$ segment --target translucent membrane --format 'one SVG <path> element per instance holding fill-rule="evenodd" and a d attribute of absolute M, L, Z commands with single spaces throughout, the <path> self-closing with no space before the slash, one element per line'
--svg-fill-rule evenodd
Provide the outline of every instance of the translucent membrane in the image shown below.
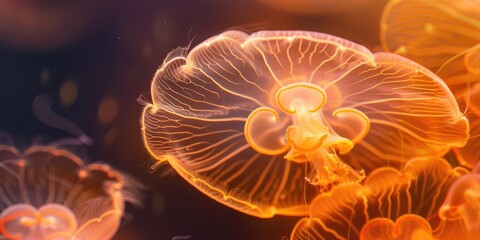
<path fill-rule="evenodd" d="M 386 7 L 382 19 L 382 43 L 385 49 L 401 54 L 423 65 L 438 74 L 450 88 L 458 100 L 461 111 L 468 112 L 478 112 L 480 101 L 480 95 L 478 90 L 480 86 L 480 0 L 462 0 L 458 1 L 440 0 L 391 0 Z M 478 136 L 480 131 L 477 120 L 480 114 L 468 116 L 472 123 L 471 137 L 467 145 L 462 149 L 455 149 L 458 162 L 464 166 L 473 167 L 480 160 L 478 152 L 479 143 Z"/>
<path fill-rule="evenodd" d="M 469 110 L 467 115 L 470 123 L 470 137 L 467 143 L 464 147 L 460 148 L 453 148 L 456 158 L 457 162 L 463 166 L 467 167 L 472 168 L 480 162 L 480 102 L 480 84 L 476 84 L 464 97 L 462 103 L 468 106 L 468 110 Z"/>
<path fill-rule="evenodd" d="M 464 59 L 465 63 L 466 68 L 467 66 L 468 71 L 476 75 L 476 76 L 480 76 L 480 43 L 468 50 Z"/>
<path fill-rule="evenodd" d="M 314 199 L 310 207 L 309 217 L 299 221 L 292 232 L 291 239 L 413 239 L 450 239 L 454 238 L 463 239 L 464 228 L 460 219 L 441 219 L 438 212 L 447 194 L 448 189 L 463 175 L 468 173 L 466 169 L 459 167 L 452 169 L 446 161 L 440 158 L 416 158 L 407 163 L 403 171 L 398 170 L 388 167 L 379 168 L 368 175 L 363 184 L 355 183 L 345 183 L 335 186 L 330 192 L 321 194 Z"/>
<path fill-rule="evenodd" d="M 463 232 L 459 231 L 457 236 L 463 235 L 462 239 L 468 239 L 470 240 L 477 239 L 480 234 L 480 174 L 479 170 L 480 165 L 477 166 L 472 173 L 464 176 L 457 180 L 452 186 L 449 191 L 446 199 L 440 210 L 440 215 L 443 219 L 453 221 L 462 221 L 464 226 Z"/>
<path fill-rule="evenodd" d="M 470 132 L 470 138 L 466 145 L 462 148 L 454 148 L 454 152 L 457 158 L 457 161 L 462 165 L 467 167 L 472 168 L 480 161 L 480 117 L 472 114 L 469 118 L 471 119 L 470 124 L 471 131 Z"/>
<path fill-rule="evenodd" d="M 97 164 L 84 165 L 81 159 L 67 151 L 45 146 L 35 146 L 21 152 L 10 146 L 0 145 L 0 238 L 4 237 L 10 239 L 97 239 L 102 240 L 112 238 L 118 228 L 124 209 L 124 200 L 133 197 L 126 191 L 128 184 L 120 174 L 110 169 L 107 165 Z"/>
<path fill-rule="evenodd" d="M 480 84 L 478 84 L 474 86 L 470 92 L 469 95 L 465 96 L 465 102 L 469 101 L 469 108 L 476 117 L 480 118 Z"/>
<path fill-rule="evenodd" d="M 480 13 L 480 0 L 461 0 L 457 1 L 443 0 L 392 0 L 387 5 L 383 14 L 381 26 L 381 36 L 384 49 L 403 55 L 421 64 L 431 70 L 438 73 L 452 89 L 457 97 L 461 97 L 468 87 L 480 82 Z"/>
<path fill-rule="evenodd" d="M 69 209 L 62 205 L 58 204 L 45 204 L 39 209 L 37 209 L 28 204 L 23 204 L 14 204 L 4 209 L 0 215 L 2 230 L 2 235 L 10 239 L 54 239 L 58 238 L 63 239 L 68 239 L 68 236 L 73 236 L 77 227 L 76 219 L 73 213 Z"/>
<path fill-rule="evenodd" d="M 433 232 L 430 225 L 426 219 L 417 215 L 413 214 L 406 214 L 399 217 L 395 222 L 387 218 L 376 218 L 369 221 L 364 225 L 361 231 L 360 235 L 360 239 L 373 239 L 396 240 L 394 239 L 402 240 L 415 239 L 430 240 L 437 239 L 433 236 Z"/>
<path fill-rule="evenodd" d="M 320 192 L 328 191 L 341 182 L 361 182 L 367 173 L 380 166 L 400 166 L 414 156 L 441 156 L 453 146 L 463 146 L 468 138 L 468 121 L 459 110 L 456 100 L 443 82 L 428 70 L 398 55 L 387 53 L 372 53 L 362 46 L 327 34 L 299 31 L 262 31 L 250 35 L 237 31 L 228 31 L 205 41 L 188 53 L 180 48 L 170 53 L 156 73 L 151 86 L 152 103 L 145 107 L 141 119 L 143 138 L 146 147 L 159 163 L 167 161 L 181 176 L 210 197 L 234 209 L 259 217 L 271 217 L 276 214 L 291 215 L 304 215 L 311 200 Z"/>

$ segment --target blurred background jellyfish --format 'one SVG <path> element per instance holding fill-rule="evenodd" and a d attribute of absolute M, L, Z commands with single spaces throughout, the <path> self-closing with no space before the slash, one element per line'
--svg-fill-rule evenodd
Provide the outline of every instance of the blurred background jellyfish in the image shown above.
<path fill-rule="evenodd" d="M 37 146 L 31 147 L 22 152 L 9 145 L 0 145 L 0 239 L 94 239 L 103 240 L 112 238 L 118 228 L 124 212 L 125 201 L 137 202 L 135 188 L 131 183 L 129 178 L 103 164 L 93 164 L 85 165 L 79 157 L 65 150 L 46 146 Z"/>
<path fill-rule="evenodd" d="M 381 24 L 381 38 L 384 49 L 403 55 L 419 63 L 437 73 L 448 85 L 459 102 L 461 111 L 465 111 L 471 123 L 471 138 L 464 149 L 454 149 L 457 160 L 461 165 L 472 168 L 480 159 L 478 153 L 480 127 L 479 118 L 475 111 L 480 103 L 478 93 L 480 86 L 480 0 L 472 0 L 451 1 L 445 0 L 437 1 L 429 0 L 392 0 L 387 5 L 384 11 Z"/>
<path fill-rule="evenodd" d="M 443 219 L 453 221 L 462 221 L 465 228 L 463 233 L 458 232 L 457 238 L 459 238 L 461 233 L 465 236 L 460 239 L 468 239 L 470 240 L 477 239 L 480 234 L 480 164 L 477 164 L 476 168 L 469 174 L 463 176 L 457 180 L 455 182 L 448 191 L 447 197 L 444 203 L 440 209 L 440 215 Z"/>
<path fill-rule="evenodd" d="M 24 51 L 47 51 L 62 48 L 73 44 L 90 34 L 99 25 L 100 21 L 106 13 L 109 6 L 109 1 L 76 0 L 64 1 L 23 1 L 5 0 L 0 2 L 0 44 Z"/>
<path fill-rule="evenodd" d="M 381 40 L 385 50 L 397 53 L 413 60 L 435 72 L 444 79 L 456 96 L 461 97 L 472 86 L 480 81 L 480 0 L 461 0 L 457 1 L 441 0 L 391 0 L 385 8 L 381 23 Z"/>
<path fill-rule="evenodd" d="M 400 56 L 389 53 L 372 53 L 363 46 L 326 34 L 301 31 L 262 31 L 250 35 L 237 31 L 228 31 L 207 40 L 187 53 L 187 49 L 179 48 L 170 53 L 155 74 L 151 87 L 152 104 L 147 104 L 141 118 L 143 137 L 146 148 L 160 163 L 167 161 L 186 180 L 213 199 L 242 212 L 260 217 L 270 217 L 276 214 L 289 215 L 304 215 L 308 204 L 315 195 L 343 182 L 361 182 L 367 173 L 380 166 L 400 166 L 414 156 L 442 156 L 453 146 L 462 147 L 468 138 L 468 121 L 459 110 L 453 95 L 439 78 L 426 69 Z"/>
<path fill-rule="evenodd" d="M 375 170 L 366 178 L 363 184 L 355 183 L 345 183 L 335 186 L 330 192 L 321 194 L 314 199 L 310 207 L 309 216 L 302 219 L 296 224 L 291 236 L 292 240 L 309 239 L 428 239 L 463 239 L 464 227 L 460 219 L 445 219 L 439 216 L 439 210 L 447 194 L 448 189 L 462 176 L 469 172 L 461 167 L 452 168 L 447 162 L 440 158 L 427 157 L 425 158 L 415 158 L 409 161 L 401 171 L 388 167 L 383 167 Z"/>

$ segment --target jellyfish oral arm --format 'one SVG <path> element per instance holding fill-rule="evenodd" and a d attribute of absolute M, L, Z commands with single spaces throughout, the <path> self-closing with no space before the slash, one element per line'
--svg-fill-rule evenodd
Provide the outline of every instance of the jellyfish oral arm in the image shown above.
<path fill-rule="evenodd" d="M 346 154 L 353 148 L 354 142 L 335 133 L 323 116 L 322 109 L 327 100 L 327 95 L 322 88 L 314 84 L 301 82 L 288 85 L 279 89 L 276 94 L 276 103 L 281 115 L 273 108 L 260 107 L 251 112 L 245 125 L 245 136 L 248 144 L 257 152 L 268 155 L 277 155 L 286 152 L 284 160 L 302 163 L 309 162 L 312 169 L 305 179 L 313 185 L 317 185 L 327 188 L 334 184 L 345 181 L 361 181 L 365 176 L 363 170 L 356 171 L 342 161 L 337 154 L 337 150 L 341 154 Z M 369 125 L 368 117 L 356 109 L 339 109 L 332 114 L 337 117 L 349 117 L 353 119 L 360 119 L 363 125 L 353 140 L 358 141 L 365 136 L 368 131 Z M 264 132 L 272 128 L 277 129 L 266 134 L 259 133 L 262 128 Z M 288 119 L 288 121 L 281 121 L 280 117 Z"/>

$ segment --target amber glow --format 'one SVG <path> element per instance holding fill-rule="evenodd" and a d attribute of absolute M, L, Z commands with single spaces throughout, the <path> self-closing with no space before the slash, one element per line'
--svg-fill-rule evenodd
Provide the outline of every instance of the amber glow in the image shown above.
<path fill-rule="evenodd" d="M 392 0 L 387 4 L 382 18 L 381 27 L 382 44 L 386 50 L 398 53 L 409 58 L 438 73 L 450 87 L 457 97 L 461 97 L 468 88 L 480 82 L 480 9 L 480 0 L 461 0 L 457 1 L 441 0 Z"/>
<path fill-rule="evenodd" d="M 273 109 L 269 108 L 262 107 L 256 109 L 251 113 L 246 121 L 244 133 L 246 138 L 247 143 L 256 151 L 265 155 L 276 155 L 281 154 L 291 148 L 287 143 L 284 137 L 285 129 L 281 127 L 279 128 L 274 125 L 278 125 L 279 117 L 277 113 Z M 273 129 L 269 131 L 263 131 L 266 129 Z"/>
<path fill-rule="evenodd" d="M 471 119 L 470 124 L 471 132 L 470 130 L 471 137 L 467 143 L 463 148 L 458 148 L 454 149 L 455 155 L 456 153 L 457 161 L 462 165 L 471 168 L 480 161 L 480 118 L 475 115 L 471 115 L 470 118 Z"/>
<path fill-rule="evenodd" d="M 284 159 L 300 163 L 310 162 L 313 167 L 313 171 L 305 178 L 311 185 L 318 185 L 325 188 L 338 182 L 352 181 L 356 182 L 361 181 L 364 177 L 364 171 L 355 171 L 341 161 L 336 155 L 334 151 L 337 150 L 341 154 L 347 154 L 353 147 L 353 142 L 338 135 L 327 126 L 329 126 L 322 115 L 321 110 L 327 100 L 327 96 L 324 90 L 316 85 L 305 83 L 296 83 L 287 85 L 279 89 L 276 94 L 276 102 L 278 106 L 283 112 L 282 117 L 290 118 L 291 125 L 287 127 L 286 125 L 274 132 L 280 135 L 276 136 L 262 137 L 263 145 L 270 145 L 277 142 L 271 139 L 279 139 L 280 144 L 274 149 L 266 149 L 258 146 L 259 141 L 254 141 L 259 136 L 252 136 L 250 129 L 252 125 L 259 125 L 256 131 L 269 132 L 265 129 L 273 129 L 269 125 L 264 125 L 265 119 L 262 115 L 268 114 L 272 120 L 267 122 L 278 121 L 279 115 L 274 109 L 262 107 L 256 109 L 249 116 L 245 125 L 245 136 L 249 146 L 261 153 L 268 155 L 277 155 L 289 150 Z M 360 114 L 360 118 L 366 123 L 358 125 L 360 134 L 364 136 L 369 127 L 369 121 L 367 117 L 357 110 L 353 109 L 350 112 L 340 109 L 331 114 L 335 116 L 347 113 L 356 113 Z M 355 139 L 359 139 L 356 135 Z"/>
<path fill-rule="evenodd" d="M 19 203 L 10 206 L 3 210 L 0 216 L 1 222 L 1 226 L 0 230 L 2 235 L 10 239 L 22 239 L 28 236 L 31 237 L 42 237 L 45 239 L 49 239 L 59 234 L 73 236 L 74 233 L 77 227 L 76 219 L 73 213 L 67 208 L 59 204 L 48 204 L 44 205 L 38 210 L 28 204 Z"/>
<path fill-rule="evenodd" d="M 432 240 L 436 238 L 432 234 L 432 230 L 430 225 L 427 220 L 417 215 L 411 214 L 406 214 L 401 216 L 394 222 L 387 218 L 376 218 L 369 221 L 363 226 L 360 235 L 360 239 L 373 239 L 396 240 L 420 239 L 425 240 Z"/>
<path fill-rule="evenodd" d="M 86 165 L 76 156 L 66 151 L 45 146 L 35 146 L 21 152 L 10 146 L 0 145 L 0 208 L 0 235 L 9 239 L 97 239 L 102 240 L 111 238 L 116 232 L 123 214 L 124 202 L 133 196 L 124 189 L 129 185 L 119 173 L 112 170 L 107 165 L 95 164 Z"/>
<path fill-rule="evenodd" d="M 480 43 L 468 50 L 464 59 L 466 68 L 468 69 L 468 71 L 476 75 L 476 76 L 480 76 Z"/>
<path fill-rule="evenodd" d="M 440 215 L 443 219 L 455 221 L 459 220 L 463 222 L 465 227 L 463 230 L 465 237 L 462 239 L 477 239 L 480 233 L 480 175 L 478 171 L 480 165 L 477 165 L 477 168 L 470 174 L 464 176 L 457 180 L 453 186 L 450 189 L 445 201 L 440 210 Z"/>
<path fill-rule="evenodd" d="M 297 31 L 263 31 L 250 35 L 237 31 L 228 31 L 205 41 L 190 51 L 180 48 L 170 53 L 156 73 L 151 86 L 152 103 L 145 107 L 141 118 L 143 139 L 147 150 L 160 162 L 168 162 L 181 176 L 210 197 L 234 209 L 259 217 L 271 217 L 276 214 L 291 215 L 303 215 L 314 196 L 342 182 L 357 183 L 377 167 L 388 166 L 399 167 L 414 156 L 441 156 L 454 146 L 463 146 L 468 138 L 468 121 L 459 109 L 456 100 L 443 82 L 428 70 L 398 55 L 387 53 L 372 53 L 362 46 L 327 34 Z"/>
<path fill-rule="evenodd" d="M 387 50 L 396 52 L 418 62 L 433 71 L 438 73 L 450 88 L 459 102 L 461 110 L 467 112 L 474 112 L 468 117 L 471 122 L 471 137 L 465 147 L 454 149 L 458 162 L 464 166 L 473 167 L 480 160 L 477 149 L 480 145 L 478 138 L 480 131 L 477 123 L 480 114 L 476 113 L 480 102 L 478 91 L 480 85 L 480 0 L 463 0 L 457 1 L 439 0 L 392 0 L 387 4 L 382 18 L 381 33 L 383 46 Z"/>
<path fill-rule="evenodd" d="M 469 94 L 464 96 L 465 97 L 464 101 L 467 102 L 469 102 L 469 108 L 473 113 L 475 115 L 479 118 L 480 118 L 480 84 L 476 84 L 472 89 Z"/>
<path fill-rule="evenodd" d="M 310 207 L 309 218 L 305 218 L 299 221 L 292 232 L 291 239 L 429 239 L 451 239 L 455 236 L 462 240 L 463 226 L 460 219 L 445 219 L 440 217 L 438 212 L 447 194 L 448 189 L 456 184 L 459 178 L 467 173 L 466 169 L 460 167 L 452 168 L 442 158 L 416 158 L 406 164 L 404 170 L 400 171 L 387 167 L 377 169 L 367 176 L 363 184 L 355 183 L 340 184 L 334 187 L 330 192 L 321 194 L 314 199 Z"/>

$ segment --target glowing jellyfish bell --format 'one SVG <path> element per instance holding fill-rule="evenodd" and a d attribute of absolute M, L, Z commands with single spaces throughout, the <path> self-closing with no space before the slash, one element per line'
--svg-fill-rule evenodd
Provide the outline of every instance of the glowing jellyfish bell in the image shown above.
<path fill-rule="evenodd" d="M 306 206 L 315 195 L 343 182 L 360 182 L 368 171 L 383 165 L 399 166 L 414 156 L 440 156 L 454 146 L 463 146 L 468 136 L 468 122 L 459 109 L 453 96 L 444 83 L 428 70 L 398 55 L 387 53 L 372 53 L 362 46 L 327 34 L 301 31 L 262 31 L 250 35 L 237 31 L 229 31 L 207 40 L 187 53 L 185 49 L 180 48 L 170 53 L 156 73 L 151 86 L 152 103 L 145 107 L 141 120 L 144 143 L 149 152 L 160 162 L 168 161 L 179 174 L 197 188 L 215 200 L 245 213 L 260 217 L 270 217 L 276 214 L 303 215 L 306 211 Z"/>
<path fill-rule="evenodd" d="M 112 238 L 117 230 L 124 211 L 124 202 L 128 200 L 136 201 L 132 192 L 133 188 L 129 184 L 126 178 L 106 165 L 100 164 L 94 164 L 84 165 L 80 158 L 68 151 L 46 146 L 35 146 L 21 152 L 11 146 L 0 145 L 0 238 L 17 239 L 95 239 L 103 240 Z"/>

